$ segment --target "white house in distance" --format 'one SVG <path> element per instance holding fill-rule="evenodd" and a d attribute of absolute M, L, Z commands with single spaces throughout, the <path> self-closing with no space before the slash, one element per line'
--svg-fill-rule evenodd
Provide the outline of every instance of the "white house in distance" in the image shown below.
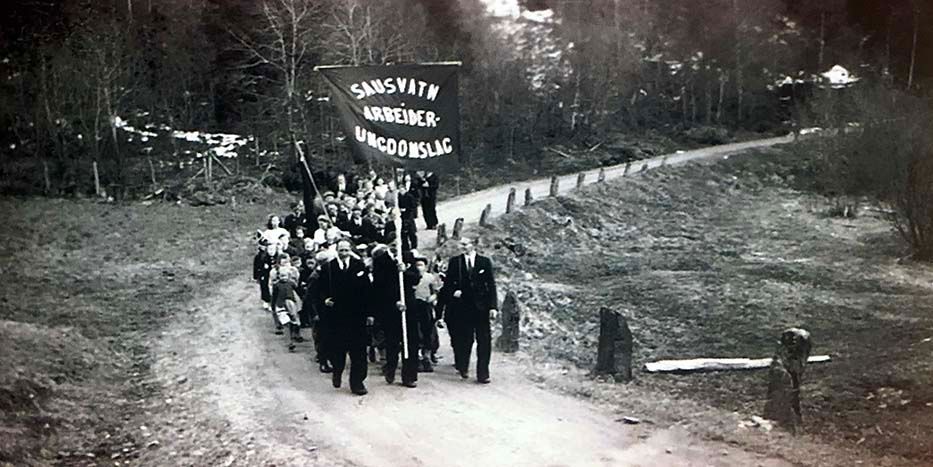
<path fill-rule="evenodd" d="M 835 89 L 844 88 L 849 86 L 860 80 L 860 78 L 854 76 L 845 68 L 839 65 L 835 65 L 828 71 L 821 74 L 825 81 L 829 83 L 831 87 Z"/>

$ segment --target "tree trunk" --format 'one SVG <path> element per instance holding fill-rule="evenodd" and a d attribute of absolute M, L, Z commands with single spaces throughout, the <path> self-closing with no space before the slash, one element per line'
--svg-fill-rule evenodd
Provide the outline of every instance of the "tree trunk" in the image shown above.
<path fill-rule="evenodd" d="M 717 104 L 716 117 L 715 119 L 717 124 L 721 124 L 722 113 L 724 102 L 725 91 L 725 87 L 727 79 L 724 73 L 720 71 L 719 88 L 718 102 Z"/>
<path fill-rule="evenodd" d="M 913 26 L 913 33 L 910 64 L 907 88 L 911 89 L 913 85 L 916 61 L 916 57 L 919 29 L 919 9 L 915 7 L 913 14 L 914 21 Z"/>
<path fill-rule="evenodd" d="M 825 21 L 826 13 L 821 11 L 820 16 L 820 37 L 819 41 L 818 62 L 818 69 L 820 72 L 824 71 L 824 66 L 825 40 Z"/>
<path fill-rule="evenodd" d="M 737 91 L 736 101 L 737 105 L 736 112 L 737 124 L 741 124 L 743 120 L 744 82 L 743 84 L 743 67 L 741 45 L 741 22 L 739 14 L 738 0 L 733 0 L 733 14 L 737 21 L 735 31 L 735 59 L 736 93 Z"/>

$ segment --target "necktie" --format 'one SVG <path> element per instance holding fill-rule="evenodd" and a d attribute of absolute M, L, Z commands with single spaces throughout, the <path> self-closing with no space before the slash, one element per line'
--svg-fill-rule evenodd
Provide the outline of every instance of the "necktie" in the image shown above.
<path fill-rule="evenodd" d="M 469 272 L 472 272 L 473 268 L 473 261 L 471 257 L 467 256 L 466 259 L 467 264 L 467 268 Z"/>

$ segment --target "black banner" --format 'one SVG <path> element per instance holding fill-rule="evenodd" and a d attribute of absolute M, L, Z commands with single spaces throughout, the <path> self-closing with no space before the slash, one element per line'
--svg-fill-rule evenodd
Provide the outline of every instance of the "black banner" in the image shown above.
<path fill-rule="evenodd" d="M 458 82 L 458 64 L 418 65 L 407 65 L 346 67 L 318 67 L 331 89 L 331 99 L 337 110 L 348 139 L 358 160 L 389 160 L 405 163 L 417 161 L 425 162 L 446 156 L 460 157 Z"/>

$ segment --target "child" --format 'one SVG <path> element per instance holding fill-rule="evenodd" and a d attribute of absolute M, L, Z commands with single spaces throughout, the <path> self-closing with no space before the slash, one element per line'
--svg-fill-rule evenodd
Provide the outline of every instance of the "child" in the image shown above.
<path fill-rule="evenodd" d="M 421 346 L 420 347 L 421 356 L 419 372 L 433 372 L 432 363 L 437 363 L 436 353 L 439 348 L 439 340 L 435 324 L 437 320 L 434 309 L 437 302 L 437 294 L 442 284 L 440 278 L 435 274 L 428 272 L 428 261 L 426 257 L 420 255 L 413 249 L 415 266 L 420 274 L 420 280 L 415 288 L 415 305 L 412 309 L 413 313 L 412 318 L 417 320 Z"/>
<path fill-rule="evenodd" d="M 273 316 L 276 326 L 276 334 L 282 334 L 282 323 L 278 315 L 282 312 L 286 313 L 289 327 L 289 351 L 294 351 L 296 342 L 304 341 L 300 334 L 300 320 L 299 316 L 300 302 L 298 291 L 299 275 L 298 268 L 292 265 L 291 258 L 286 254 L 282 254 L 279 259 L 278 267 L 270 274 L 270 282 L 273 288 Z"/>

